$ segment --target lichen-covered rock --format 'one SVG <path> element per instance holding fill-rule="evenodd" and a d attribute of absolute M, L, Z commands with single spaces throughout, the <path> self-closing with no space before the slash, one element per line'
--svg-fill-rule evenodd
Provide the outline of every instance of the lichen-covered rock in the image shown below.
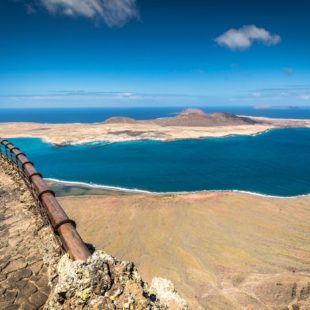
<path fill-rule="evenodd" d="M 173 283 L 169 280 L 157 277 L 154 277 L 151 283 L 150 291 L 158 297 L 164 304 L 168 306 L 169 309 L 188 309 L 188 307 L 186 301 L 179 296 L 176 291 Z"/>
<path fill-rule="evenodd" d="M 86 262 L 78 261 L 73 261 L 65 254 L 61 259 L 57 268 L 58 278 L 45 306 L 45 309 L 120 309 L 124 310 L 161 309 L 187 309 L 186 303 L 177 295 L 171 282 L 166 280 L 165 285 L 160 286 L 159 291 L 164 300 L 160 300 L 154 293 L 152 294 L 145 283 L 141 279 L 133 263 L 118 260 L 102 251 L 96 251 Z M 152 291 L 157 292 L 157 286 Z M 177 305 L 170 308 L 170 304 Z M 170 291 L 165 292 L 165 288 Z"/>

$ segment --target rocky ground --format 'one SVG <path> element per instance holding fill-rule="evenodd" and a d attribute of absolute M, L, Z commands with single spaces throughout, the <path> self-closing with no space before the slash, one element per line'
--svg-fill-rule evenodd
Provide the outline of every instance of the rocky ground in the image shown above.
<path fill-rule="evenodd" d="M 188 309 L 186 302 L 178 295 L 171 281 L 161 278 L 154 278 L 150 287 L 143 281 L 133 263 L 126 261 L 120 261 L 102 251 L 96 251 L 92 247 L 93 253 L 86 262 L 78 261 L 72 261 L 61 249 L 58 242 L 49 225 L 45 224 L 31 195 L 15 169 L 0 157 L 0 273 L 0 309 L 6 310 L 13 309 L 37 309 L 56 310 L 67 309 L 140 310 L 144 309 L 173 310 L 184 310 Z"/>
<path fill-rule="evenodd" d="M 47 265 L 43 262 L 43 242 L 49 242 L 50 233 L 43 227 L 43 223 L 38 217 L 34 215 L 35 209 L 35 205 L 30 194 L 23 183 L 19 178 L 15 170 L 1 159 L 0 168 L 0 258 L 0 292 L 1 296 L 0 303 L 0 309 L 38 309 L 42 308 L 46 301 L 50 292 L 50 287 L 48 283 Z"/>
<path fill-rule="evenodd" d="M 97 251 L 85 262 L 78 261 L 72 262 L 67 255 L 62 257 L 57 267 L 57 274 L 58 278 L 46 304 L 45 309 L 61 310 L 62 309 L 86 309 L 119 310 L 187 310 L 188 307 L 186 303 L 177 293 L 171 281 L 161 278 L 154 278 L 150 287 L 143 281 L 133 263 L 126 261 L 120 261 L 102 251 Z"/>

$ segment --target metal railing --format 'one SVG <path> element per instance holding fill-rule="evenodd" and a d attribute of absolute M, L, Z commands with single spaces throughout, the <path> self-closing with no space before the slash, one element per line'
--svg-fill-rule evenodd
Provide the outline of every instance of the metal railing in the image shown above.
<path fill-rule="evenodd" d="M 85 261 L 91 254 L 77 231 L 75 222 L 69 218 L 55 197 L 55 193 L 49 189 L 41 174 L 35 169 L 34 164 L 26 157 L 27 156 L 11 143 L 4 139 L 0 139 L 0 152 L 2 157 L 10 163 L 16 166 L 22 178 L 25 182 L 32 194 L 36 202 L 43 220 L 48 221 L 54 230 L 55 234 L 59 236 L 63 249 L 67 252 L 73 260 L 81 260 Z"/>

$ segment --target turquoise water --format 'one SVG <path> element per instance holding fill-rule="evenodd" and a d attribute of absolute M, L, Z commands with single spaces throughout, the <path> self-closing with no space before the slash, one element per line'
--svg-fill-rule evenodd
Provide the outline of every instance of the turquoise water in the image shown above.
<path fill-rule="evenodd" d="M 173 116 L 186 108 L 182 107 L 164 107 L 154 108 L 148 108 L 63 108 L 11 109 L 0 109 L 0 122 L 32 122 L 55 123 L 87 123 L 100 122 L 114 116 L 125 116 L 137 119 L 139 120 Z M 276 118 L 310 119 L 310 108 L 276 108 L 261 110 L 250 107 L 218 106 L 214 107 L 202 107 L 200 108 L 207 112 L 226 112 L 241 115 L 260 116 Z"/>
<path fill-rule="evenodd" d="M 150 141 L 107 144 L 102 143 L 77 146 L 58 147 L 43 143 L 40 139 L 9 139 L 22 149 L 36 165 L 46 178 L 90 183 L 132 189 L 138 189 L 157 192 L 173 192 L 215 190 L 239 190 L 277 196 L 292 196 L 310 193 L 310 129 L 300 129 L 275 130 L 256 136 L 238 136 L 222 138 L 213 138 L 197 140 L 183 140 L 171 142 L 162 142 Z"/>

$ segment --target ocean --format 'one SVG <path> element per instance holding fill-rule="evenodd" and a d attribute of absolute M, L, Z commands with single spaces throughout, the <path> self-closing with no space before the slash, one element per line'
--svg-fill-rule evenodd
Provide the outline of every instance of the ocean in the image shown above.
<path fill-rule="evenodd" d="M 164 108 L 159 108 L 83 108 L 41 109 L 0 109 L 0 122 L 30 122 L 53 123 L 90 123 L 101 122 L 113 116 L 124 116 L 134 118 L 139 120 L 173 116 L 184 109 L 184 107 L 172 107 Z M 259 116 L 277 118 L 310 119 L 310 108 L 290 108 L 264 109 L 260 110 L 252 107 L 232 107 L 226 106 L 218 107 L 203 107 L 202 109 L 207 112 L 226 112 L 241 115 Z"/>
<path fill-rule="evenodd" d="M 47 144 L 36 138 L 23 138 L 9 139 L 23 150 L 36 165 L 37 169 L 47 178 L 77 182 L 119 188 L 157 192 L 189 192 L 218 190 L 222 191 L 231 190 L 244 191 L 266 195 L 286 197 L 310 194 L 310 129 L 298 128 L 296 129 L 278 129 L 254 136 L 234 136 L 222 138 L 212 138 L 193 140 L 182 140 L 170 142 L 146 141 L 113 143 L 115 144 L 101 143 L 59 147 Z"/>

